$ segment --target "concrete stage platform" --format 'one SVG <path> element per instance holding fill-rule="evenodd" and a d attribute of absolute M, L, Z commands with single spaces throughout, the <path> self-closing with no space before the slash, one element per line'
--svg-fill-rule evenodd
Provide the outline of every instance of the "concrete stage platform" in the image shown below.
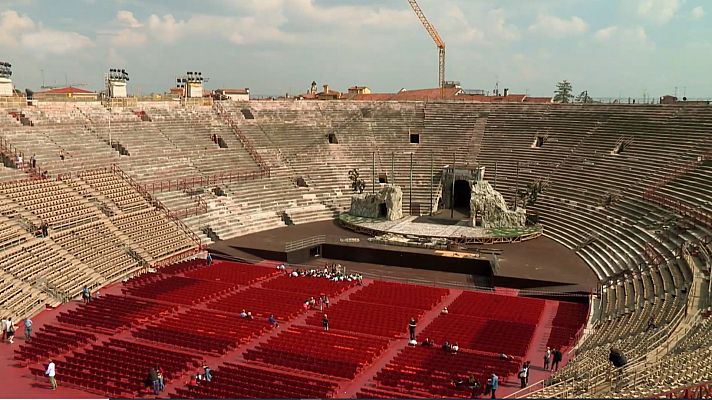
<path fill-rule="evenodd" d="M 539 225 L 521 228 L 507 229 L 472 227 L 468 219 L 460 214 L 451 219 L 447 213 L 440 213 L 440 215 L 427 216 L 407 216 L 397 220 L 376 219 L 352 216 L 348 214 L 342 214 L 338 220 L 343 227 L 358 232 L 373 236 L 387 234 L 405 235 L 422 238 L 438 238 L 447 239 L 469 244 L 491 244 L 517 242 L 534 239 L 543 235 L 543 228 Z"/>
<path fill-rule="evenodd" d="M 505 243 L 479 246 L 482 251 L 476 260 L 489 263 L 489 256 L 484 253 L 491 251 L 498 253 L 498 269 L 494 272 L 491 282 L 494 286 L 546 291 L 587 293 L 598 284 L 594 274 L 580 257 L 554 240 L 543 236 L 538 238 L 519 243 Z M 209 249 L 213 252 L 244 259 L 272 259 L 286 261 L 285 247 L 288 243 L 324 234 L 325 244 L 337 245 L 344 252 L 388 251 L 401 253 L 410 260 L 421 255 L 425 258 L 440 256 L 449 263 L 458 258 L 462 261 L 455 264 L 467 265 L 472 254 L 445 254 L 441 251 L 370 243 L 368 236 L 345 229 L 335 221 L 323 221 L 308 224 L 296 225 L 260 232 L 212 244 Z M 332 256 L 312 258 L 302 264 L 321 266 L 326 262 L 340 262 L 352 271 L 358 271 L 369 277 L 393 280 L 406 280 L 445 286 L 479 286 L 483 284 L 482 278 L 446 265 L 441 268 L 437 265 L 425 266 L 418 262 L 407 265 L 389 265 L 375 260 L 367 261 L 344 261 L 345 256 Z"/>

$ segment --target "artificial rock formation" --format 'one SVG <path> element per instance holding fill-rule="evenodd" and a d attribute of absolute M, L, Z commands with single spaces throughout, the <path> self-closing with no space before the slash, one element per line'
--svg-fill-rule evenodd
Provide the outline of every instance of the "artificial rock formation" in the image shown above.
<path fill-rule="evenodd" d="M 470 210 L 471 220 L 472 226 L 476 226 L 476 218 L 478 211 L 480 214 L 483 228 L 501 228 L 524 227 L 526 220 L 526 210 L 519 207 L 514 211 L 509 210 L 503 197 L 499 192 L 495 191 L 487 181 L 478 181 L 472 183 L 471 191 Z"/>
<path fill-rule="evenodd" d="M 395 185 L 386 185 L 378 192 L 374 194 L 360 194 L 352 196 L 349 214 L 357 216 L 372 218 L 384 218 L 388 220 L 396 220 L 402 218 L 402 191 L 400 187 Z"/>

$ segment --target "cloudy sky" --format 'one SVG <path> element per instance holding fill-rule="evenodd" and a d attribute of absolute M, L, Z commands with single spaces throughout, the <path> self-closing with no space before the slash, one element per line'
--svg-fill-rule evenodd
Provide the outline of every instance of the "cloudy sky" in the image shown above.
<path fill-rule="evenodd" d="M 437 86 L 437 50 L 405 0 L 0 0 L 0 58 L 13 64 L 15 86 L 36 89 L 42 84 L 42 69 L 46 84 L 85 83 L 92 89 L 101 89 L 102 74 L 112 67 L 126 68 L 131 75 L 130 90 L 142 93 L 161 92 L 174 85 L 176 75 L 189 71 L 201 71 L 210 78 L 207 87 L 251 87 L 252 93 L 270 95 L 303 92 L 312 80 L 342 90 L 353 84 L 366 85 L 379 92 Z M 447 46 L 446 79 L 460 81 L 465 88 L 492 90 L 497 82 L 515 92 L 550 96 L 556 81 L 567 79 L 573 82 L 575 92 L 586 90 L 594 97 L 658 96 L 677 91 L 690 97 L 712 97 L 712 0 L 419 0 L 420 6 L 439 31 Z"/>

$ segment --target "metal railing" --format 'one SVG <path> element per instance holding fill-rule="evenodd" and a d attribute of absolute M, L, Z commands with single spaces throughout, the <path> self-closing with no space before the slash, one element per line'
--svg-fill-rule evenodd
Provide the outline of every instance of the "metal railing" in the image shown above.
<path fill-rule="evenodd" d="M 206 176 L 197 176 L 164 180 L 159 180 L 141 184 L 147 191 L 152 193 L 168 191 L 183 190 L 189 190 L 196 187 L 206 187 L 218 185 L 224 183 L 239 182 L 269 177 L 269 171 L 260 170 L 259 171 L 228 173 L 217 173 Z"/>
<path fill-rule="evenodd" d="M 137 182 L 129 175 L 116 165 L 112 165 L 112 171 L 121 177 L 130 185 L 140 193 L 141 193 L 146 200 L 158 210 L 162 212 L 169 220 L 173 222 L 189 237 L 196 243 L 196 248 L 201 251 L 204 247 L 204 246 L 199 236 L 180 220 L 177 216 L 173 215 L 169 209 L 161 202 L 150 194 L 146 189 L 146 188 Z"/>
<path fill-rule="evenodd" d="M 657 398 L 682 399 L 691 399 L 712 398 L 712 381 L 708 381 L 674 389 L 652 397 Z"/>
<path fill-rule="evenodd" d="M 310 237 L 294 241 L 288 242 L 285 245 L 285 252 L 289 252 L 311 247 L 312 246 L 320 245 L 326 242 L 326 235 L 317 235 Z"/>
<path fill-rule="evenodd" d="M 223 106 L 220 102 L 213 102 L 213 108 L 216 112 L 231 129 L 237 138 L 246 150 L 252 157 L 258 165 L 263 173 L 264 171 L 269 175 L 270 168 L 264 158 L 260 155 L 247 136 L 242 133 L 237 124 L 232 118 L 230 114 Z"/>

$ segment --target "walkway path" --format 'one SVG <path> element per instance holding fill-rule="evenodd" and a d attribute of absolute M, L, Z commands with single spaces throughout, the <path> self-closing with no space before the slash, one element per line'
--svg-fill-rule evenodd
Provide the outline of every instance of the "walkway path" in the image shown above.
<path fill-rule="evenodd" d="M 543 369 L 543 357 L 546 350 L 546 346 L 552 327 L 552 323 L 558 309 L 559 302 L 547 300 L 532 338 L 525 360 L 531 362 L 529 384 L 533 384 L 547 378 L 551 373 Z M 506 396 L 521 389 L 519 381 L 516 377 L 509 382 L 502 384 L 498 394 L 502 396 Z"/>
<path fill-rule="evenodd" d="M 403 337 L 393 340 L 385 351 L 375 360 L 352 380 L 342 385 L 339 389 L 339 397 L 344 398 L 355 398 L 356 393 L 363 387 L 372 382 L 375 375 L 379 371 L 395 358 L 399 351 L 408 345 L 408 339 L 406 327 L 404 327 L 404 332 Z M 449 295 L 422 316 L 417 323 L 416 333 L 420 333 L 434 320 L 439 316 L 442 309 L 449 306 L 462 292 L 461 290 L 451 290 Z"/>

